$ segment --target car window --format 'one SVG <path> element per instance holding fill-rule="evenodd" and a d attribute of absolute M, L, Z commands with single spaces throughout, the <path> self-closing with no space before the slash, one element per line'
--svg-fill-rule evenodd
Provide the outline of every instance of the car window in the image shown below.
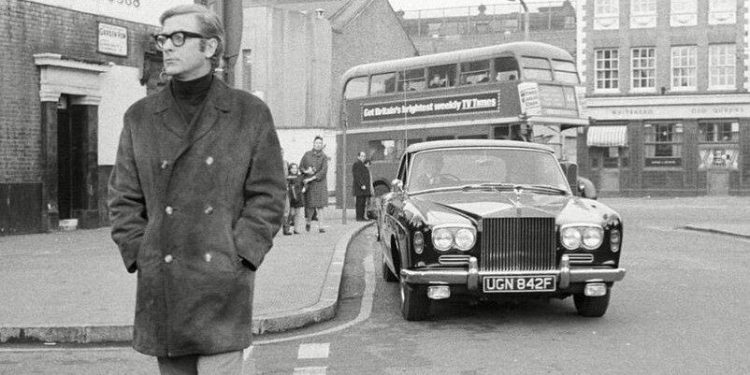
<path fill-rule="evenodd" d="M 417 153 L 412 157 L 407 184 L 407 189 L 412 192 L 435 188 L 487 183 L 502 183 L 517 184 L 548 185 L 567 190 L 567 183 L 554 156 L 549 153 L 537 150 L 490 147 L 486 148 L 469 148 L 430 150 Z"/>

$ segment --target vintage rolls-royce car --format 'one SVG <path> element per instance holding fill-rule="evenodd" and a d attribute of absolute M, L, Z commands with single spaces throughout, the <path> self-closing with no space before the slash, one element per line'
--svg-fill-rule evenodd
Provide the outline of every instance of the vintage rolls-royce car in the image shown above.
<path fill-rule="evenodd" d="M 608 308 L 613 283 L 624 278 L 625 270 L 619 267 L 623 230 L 620 214 L 600 202 L 572 195 L 570 185 L 576 181 L 575 168 L 569 168 L 567 175 L 549 147 L 534 143 L 497 140 L 455 140 L 419 143 L 409 146 L 402 158 L 391 192 L 383 196 L 378 225 L 378 235 L 383 251 L 383 274 L 386 280 L 400 282 L 402 316 L 408 320 L 422 320 L 427 315 L 432 301 L 465 295 L 481 300 L 534 297 L 561 298 L 572 296 L 578 313 L 583 316 L 601 317 Z"/>

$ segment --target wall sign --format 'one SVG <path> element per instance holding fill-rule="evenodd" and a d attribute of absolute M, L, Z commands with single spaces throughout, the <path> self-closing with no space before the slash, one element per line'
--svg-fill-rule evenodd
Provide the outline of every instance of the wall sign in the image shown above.
<path fill-rule="evenodd" d="M 390 102 L 367 105 L 362 105 L 361 116 L 362 121 L 372 121 L 405 118 L 410 118 L 439 115 L 458 114 L 499 110 L 500 102 L 500 93 L 486 93 L 482 94 L 478 94 L 448 97 L 429 98 Z"/>
<path fill-rule="evenodd" d="M 662 157 L 658 158 L 645 158 L 645 167 L 677 167 L 681 166 L 681 158 L 669 157 Z"/>
<path fill-rule="evenodd" d="M 127 28 L 104 23 L 99 22 L 98 25 L 98 44 L 97 51 L 101 53 L 124 57 L 128 55 L 128 32 Z"/>

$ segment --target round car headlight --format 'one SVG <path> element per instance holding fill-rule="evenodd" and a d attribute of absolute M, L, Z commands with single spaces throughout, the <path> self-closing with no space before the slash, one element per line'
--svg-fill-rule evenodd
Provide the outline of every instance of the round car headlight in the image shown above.
<path fill-rule="evenodd" d="M 462 251 L 467 251 L 471 249 L 474 245 L 476 238 L 474 232 L 465 228 L 457 230 L 455 236 L 454 241 L 457 248 Z"/>
<path fill-rule="evenodd" d="M 563 228 L 561 232 L 561 242 L 564 247 L 569 250 L 574 250 L 579 248 L 581 244 L 581 234 L 577 227 L 569 227 L 567 228 Z"/>
<path fill-rule="evenodd" d="M 441 251 L 446 251 L 450 249 L 453 243 L 453 236 L 449 230 L 445 228 L 437 228 L 432 233 L 432 238 L 433 244 L 436 250 Z"/>
<path fill-rule="evenodd" d="M 583 227 L 582 230 L 582 243 L 584 248 L 589 250 L 593 250 L 600 247 L 602 243 L 603 239 L 603 232 L 602 228 L 596 227 Z"/>

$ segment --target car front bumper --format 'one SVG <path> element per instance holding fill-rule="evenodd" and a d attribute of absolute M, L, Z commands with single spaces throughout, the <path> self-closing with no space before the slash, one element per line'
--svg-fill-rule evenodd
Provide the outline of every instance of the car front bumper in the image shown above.
<path fill-rule="evenodd" d="M 577 267 L 571 268 L 569 259 L 567 255 L 563 255 L 561 260 L 559 269 L 547 271 L 531 271 L 479 272 L 478 262 L 475 257 L 470 257 L 467 269 L 422 269 L 418 270 L 402 269 L 400 273 L 404 282 L 411 284 L 446 285 L 465 285 L 469 291 L 474 291 L 480 289 L 482 277 L 489 276 L 540 275 L 555 275 L 558 281 L 557 289 L 567 289 L 572 284 L 598 282 L 610 283 L 623 280 L 626 272 L 624 268 L 605 268 Z"/>

